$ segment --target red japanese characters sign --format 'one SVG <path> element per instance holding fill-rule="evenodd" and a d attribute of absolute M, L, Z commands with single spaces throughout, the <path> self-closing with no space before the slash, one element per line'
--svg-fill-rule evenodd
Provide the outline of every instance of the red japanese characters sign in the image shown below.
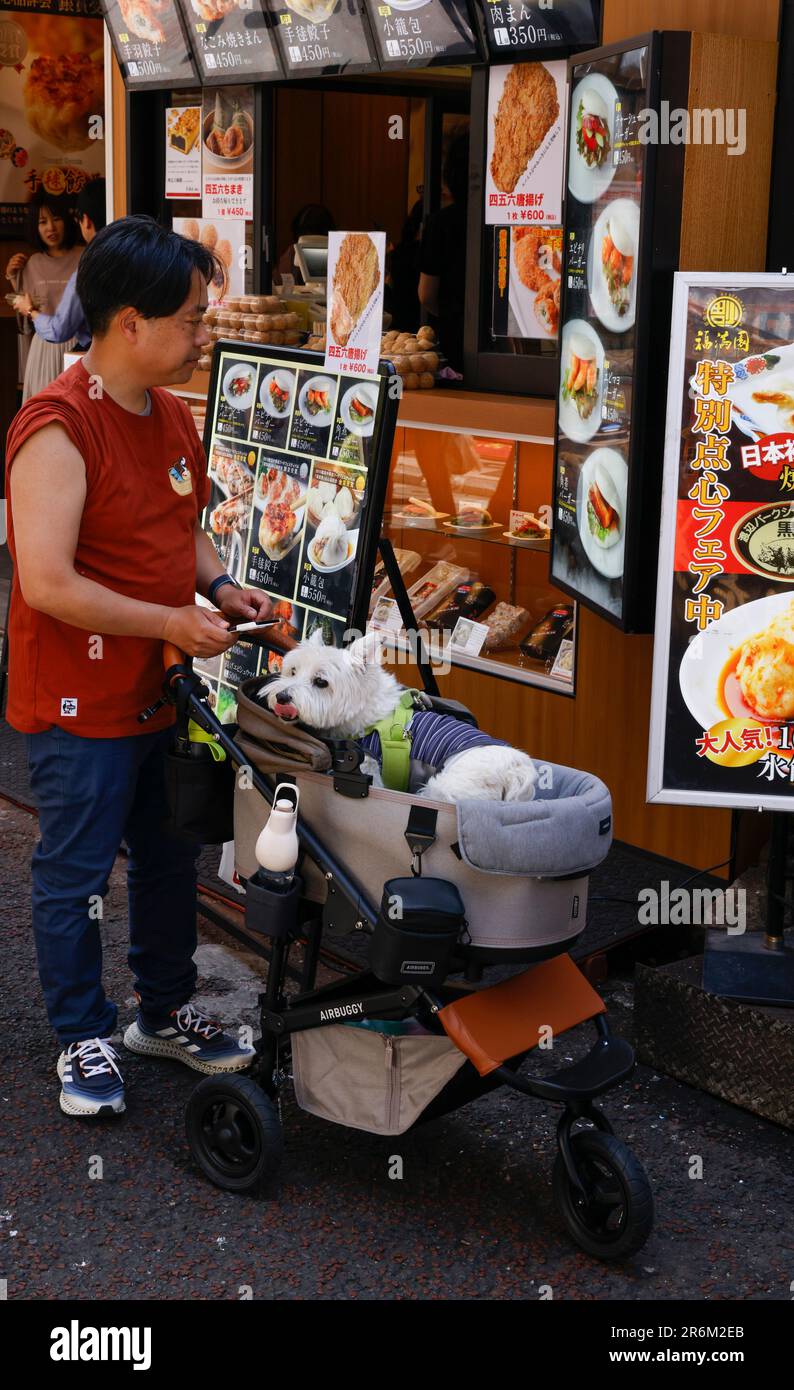
<path fill-rule="evenodd" d="M 648 800 L 791 809 L 794 796 L 794 284 L 784 275 L 676 275 L 665 460 L 665 480 L 659 569 Z"/>

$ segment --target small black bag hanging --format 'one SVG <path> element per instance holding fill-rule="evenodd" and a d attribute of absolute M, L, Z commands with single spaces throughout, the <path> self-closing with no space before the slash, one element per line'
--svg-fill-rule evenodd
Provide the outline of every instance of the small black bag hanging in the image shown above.
<path fill-rule="evenodd" d="M 421 985 L 436 985 L 442 983 L 450 971 L 456 945 L 465 926 L 465 908 L 456 886 L 447 880 L 418 876 L 387 880 L 384 886 L 383 897 L 370 948 L 370 969 L 384 984 L 410 982 Z"/>
<path fill-rule="evenodd" d="M 166 788 L 171 817 L 166 826 L 175 834 L 206 844 L 222 844 L 234 838 L 234 796 L 235 774 L 231 759 L 190 720 L 187 737 L 178 736 L 174 750 L 166 754 L 165 764 Z M 232 725 L 228 732 L 232 738 L 237 730 Z"/>

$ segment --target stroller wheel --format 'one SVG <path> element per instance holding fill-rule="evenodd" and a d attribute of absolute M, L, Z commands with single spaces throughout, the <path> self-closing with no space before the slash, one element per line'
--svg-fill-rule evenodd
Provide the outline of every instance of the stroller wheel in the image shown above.
<path fill-rule="evenodd" d="M 554 1197 L 568 1229 L 576 1243 L 589 1254 L 607 1261 L 624 1259 L 639 1250 L 647 1240 L 653 1225 L 653 1203 L 651 1186 L 643 1167 L 628 1146 L 614 1136 L 597 1130 L 586 1130 L 572 1136 L 571 1145 L 576 1168 L 585 1191 L 584 1196 L 572 1186 L 562 1155 L 558 1153 L 553 1172 Z"/>
<path fill-rule="evenodd" d="M 280 1165 L 283 1149 L 281 1126 L 275 1104 L 251 1078 L 229 1074 L 207 1077 L 193 1090 L 186 1109 L 186 1133 L 193 1157 L 206 1176 L 219 1187 L 234 1192 L 248 1192 L 257 1189 L 275 1174 Z"/>

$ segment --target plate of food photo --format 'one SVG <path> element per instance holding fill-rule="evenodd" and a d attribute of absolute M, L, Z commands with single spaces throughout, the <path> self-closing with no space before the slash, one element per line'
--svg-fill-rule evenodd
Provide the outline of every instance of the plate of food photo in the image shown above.
<path fill-rule="evenodd" d="M 326 515 L 320 523 L 314 536 L 307 547 L 307 552 L 310 562 L 319 573 L 330 574 L 341 570 L 351 563 L 356 554 L 359 530 L 348 531 L 341 518 L 335 515 Z"/>
<path fill-rule="evenodd" d="M 559 427 L 567 437 L 578 442 L 587 442 L 597 431 L 601 424 L 605 350 L 595 330 L 585 320 L 577 319 L 566 323 L 563 330 L 561 349 L 561 384 L 559 402 Z"/>
<path fill-rule="evenodd" d="M 294 395 L 296 378 L 294 373 L 280 368 L 268 373 L 261 381 L 259 391 L 259 400 L 266 414 L 277 419 L 283 419 L 289 414 Z"/>
<path fill-rule="evenodd" d="M 246 496 L 254 487 L 254 475 L 251 470 L 256 467 L 257 455 L 256 450 L 249 450 L 244 460 L 227 447 L 216 441 L 212 449 L 208 472 L 228 497 Z"/>
<path fill-rule="evenodd" d="M 224 376 L 222 390 L 223 396 L 230 408 L 242 412 L 249 411 L 254 398 L 256 373 L 256 369 L 252 364 L 238 362 L 229 367 Z"/>
<path fill-rule="evenodd" d="M 347 428 L 357 435 L 368 437 L 373 434 L 378 397 L 378 389 L 375 385 L 365 384 L 349 387 L 341 401 L 341 414 Z"/>
<path fill-rule="evenodd" d="M 562 228 L 529 226 L 513 228 L 510 240 L 510 306 L 522 337 L 537 338 L 539 326 L 547 337 L 554 337 L 558 331 L 559 321 L 562 251 Z"/>
<path fill-rule="evenodd" d="M 628 199 L 622 198 L 613 201 L 602 211 L 594 226 L 588 253 L 588 289 L 594 311 L 604 327 L 613 332 L 623 333 L 634 325 L 636 312 L 636 272 L 640 222 L 640 210 L 637 204 Z"/>
<path fill-rule="evenodd" d="M 779 725 L 794 722 L 794 593 L 788 590 L 737 607 L 726 612 L 689 643 L 679 669 L 679 682 L 682 696 L 695 722 L 705 731 L 725 719 L 735 718 Z"/>
<path fill-rule="evenodd" d="M 316 527 L 326 516 L 336 516 L 340 518 L 347 529 L 353 529 L 357 524 L 363 500 L 363 489 L 358 489 L 355 484 L 364 479 L 346 480 L 344 475 L 339 475 L 335 481 L 327 480 L 319 480 L 310 487 L 307 494 L 307 503 L 309 522 Z"/>
<path fill-rule="evenodd" d="M 215 106 L 205 117 L 203 123 L 203 143 L 205 152 L 225 170 L 237 169 L 250 159 L 253 140 L 253 122 L 250 114 L 243 107 L 232 89 L 216 90 Z"/>
<path fill-rule="evenodd" d="M 588 456 L 581 468 L 577 493 L 577 518 L 579 533 L 586 555 L 595 570 L 608 579 L 620 578 L 624 567 L 625 518 L 628 478 L 628 470 L 625 460 L 615 449 L 601 446 Z"/>
<path fill-rule="evenodd" d="M 617 90 L 603 74 L 591 73 L 578 83 L 572 95 L 568 167 L 568 186 L 571 193 L 582 203 L 591 203 L 604 195 L 611 183 L 616 170 L 613 155 L 615 120 L 615 107 L 619 100 Z"/>
<path fill-rule="evenodd" d="M 747 357 L 734 365 L 734 379 L 728 388 L 728 395 L 733 405 L 732 420 L 746 435 L 755 440 L 771 434 L 794 432 L 794 344 L 787 344 L 768 352 Z M 690 386 L 697 391 L 696 379 L 690 378 Z"/>
<path fill-rule="evenodd" d="M 298 480 L 275 466 L 264 470 L 259 476 L 256 494 L 256 506 L 261 509 L 258 531 L 259 543 L 268 557 L 275 562 L 284 559 L 294 547 L 300 537 L 306 514 L 306 502 L 305 489 Z"/>
<path fill-rule="evenodd" d="M 331 423 L 332 417 L 335 382 L 326 376 L 315 376 L 308 380 L 301 389 L 298 401 L 300 413 L 306 423 L 322 427 Z"/>

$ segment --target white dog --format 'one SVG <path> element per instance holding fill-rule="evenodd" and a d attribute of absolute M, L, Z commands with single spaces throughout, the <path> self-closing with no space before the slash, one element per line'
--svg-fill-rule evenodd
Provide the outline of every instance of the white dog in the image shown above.
<path fill-rule="evenodd" d="M 325 644 L 319 631 L 285 656 L 279 677 L 260 688 L 259 698 L 271 712 L 288 722 L 299 722 L 337 738 L 354 738 L 363 742 L 370 756 L 377 757 L 380 742 L 376 733 L 363 738 L 367 728 L 388 718 L 397 707 L 404 688 L 382 666 L 383 644 L 378 632 L 371 632 L 342 650 Z M 420 793 L 430 799 L 455 801 L 473 799 L 531 800 L 534 796 L 537 771 L 529 756 L 449 716 L 418 710 L 410 720 L 411 756 L 436 770 Z"/>

